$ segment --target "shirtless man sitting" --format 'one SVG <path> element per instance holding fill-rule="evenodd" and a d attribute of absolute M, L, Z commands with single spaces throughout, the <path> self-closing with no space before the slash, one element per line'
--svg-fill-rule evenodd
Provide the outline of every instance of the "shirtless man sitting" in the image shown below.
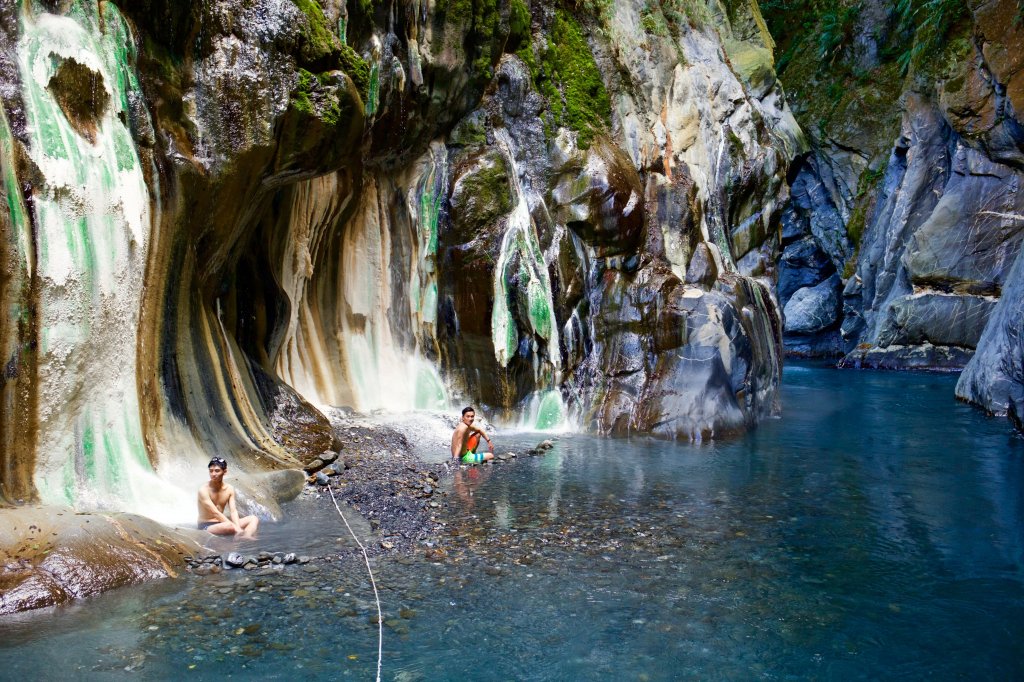
<path fill-rule="evenodd" d="M 259 525 L 258 517 L 252 515 L 239 519 L 236 505 L 234 488 L 223 481 L 227 468 L 227 463 L 223 458 L 215 457 L 208 464 L 210 481 L 201 487 L 198 494 L 198 528 L 216 535 L 226 536 L 238 534 L 242 538 L 253 538 Z M 228 514 L 224 514 L 227 507 Z"/>
<path fill-rule="evenodd" d="M 475 417 L 475 410 L 471 407 L 467 407 L 462 410 L 461 421 L 454 431 L 451 444 L 451 452 L 453 457 L 466 464 L 475 464 L 494 459 L 493 444 L 484 431 L 473 424 Z M 477 452 L 481 437 L 488 443 L 488 452 Z"/>

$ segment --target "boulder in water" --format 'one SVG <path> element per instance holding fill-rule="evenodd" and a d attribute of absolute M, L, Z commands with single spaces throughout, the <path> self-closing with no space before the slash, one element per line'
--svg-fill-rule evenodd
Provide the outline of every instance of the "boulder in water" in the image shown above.
<path fill-rule="evenodd" d="M 272 498 L 279 502 L 287 502 L 298 496 L 302 490 L 306 479 L 302 470 L 296 469 L 288 469 L 280 471 L 271 472 L 257 476 L 256 480 L 263 485 Z"/>
<path fill-rule="evenodd" d="M 69 509 L 34 506 L 0 510 L 0 615 L 61 604 L 80 597 L 93 596 L 113 588 L 177 575 L 186 555 L 196 555 L 201 549 L 196 542 L 145 517 L 122 513 L 77 513 Z"/>

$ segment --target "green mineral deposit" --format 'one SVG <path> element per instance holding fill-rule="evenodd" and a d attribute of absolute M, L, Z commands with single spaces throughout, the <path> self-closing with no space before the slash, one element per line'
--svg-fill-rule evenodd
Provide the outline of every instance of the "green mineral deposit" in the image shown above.
<path fill-rule="evenodd" d="M 127 121 L 148 112 L 128 110 L 132 101 L 143 101 L 134 65 L 137 57 L 130 28 L 114 4 L 73 1 L 63 17 L 39 18 L 44 10 L 38 4 L 20 14 L 21 30 L 17 52 L 31 157 L 55 191 L 36 193 L 33 206 L 39 235 L 37 261 L 41 276 L 55 279 L 63 288 L 60 298 L 51 299 L 45 286 L 39 300 L 42 391 L 55 390 L 60 398 L 64 383 L 47 384 L 47 354 L 58 348 L 77 354 L 65 377 L 75 389 L 71 419 L 79 426 L 77 439 L 67 453 L 47 453 L 58 460 L 38 472 L 36 482 L 43 500 L 75 505 L 78 490 L 90 489 L 109 496 L 129 493 L 128 478 L 137 465 L 149 470 L 149 460 L 142 440 L 134 364 L 134 340 L 126 340 L 123 350 L 128 359 L 120 375 L 105 368 L 97 385 L 93 380 L 94 372 L 87 366 L 75 377 L 76 365 L 93 361 L 89 348 L 93 322 L 105 315 L 112 299 L 138 310 L 137 291 L 125 286 L 124 275 L 138 272 L 129 255 L 141 244 L 143 264 L 148 240 L 150 198 Z M 72 59 L 96 74 L 95 84 L 110 94 L 105 106 L 95 113 L 96 136 L 87 140 L 71 126 L 49 85 L 66 59 Z M 3 181 L 14 223 L 26 222 L 16 184 L 5 161 Z M 0 154 L 9 159 L 9 133 L 5 122 L 0 127 Z M 69 316 L 68 303 L 81 312 Z"/>
<path fill-rule="evenodd" d="M 539 430 L 553 429 L 561 425 L 565 419 L 565 414 L 560 394 L 557 391 L 553 390 L 545 393 L 542 398 L 538 410 L 535 427 Z"/>
<path fill-rule="evenodd" d="M 379 94 L 380 68 L 379 63 L 375 63 L 370 67 L 369 86 L 365 111 L 367 116 L 373 115 L 377 110 Z"/>

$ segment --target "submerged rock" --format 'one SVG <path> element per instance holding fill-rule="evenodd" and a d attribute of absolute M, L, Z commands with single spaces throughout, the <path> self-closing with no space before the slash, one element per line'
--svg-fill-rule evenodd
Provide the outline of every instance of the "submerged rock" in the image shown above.
<path fill-rule="evenodd" d="M 301 470 L 290 469 L 276 472 L 271 472 L 253 477 L 253 485 L 264 487 L 271 498 L 279 502 L 286 502 L 295 498 L 300 494 L 305 483 L 305 475 Z"/>

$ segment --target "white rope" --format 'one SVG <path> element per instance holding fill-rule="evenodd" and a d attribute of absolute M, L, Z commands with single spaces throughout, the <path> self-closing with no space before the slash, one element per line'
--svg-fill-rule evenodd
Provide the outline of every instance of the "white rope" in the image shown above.
<path fill-rule="evenodd" d="M 376 584 L 370 565 L 366 549 L 355 534 L 341 510 L 335 497 L 332 488 L 328 486 L 333 502 L 338 512 L 353 538 L 356 542 L 362 552 L 370 578 L 375 598 L 378 616 L 378 656 L 376 681 L 380 682 L 381 678 L 382 656 L 383 621 L 380 601 Z"/>

